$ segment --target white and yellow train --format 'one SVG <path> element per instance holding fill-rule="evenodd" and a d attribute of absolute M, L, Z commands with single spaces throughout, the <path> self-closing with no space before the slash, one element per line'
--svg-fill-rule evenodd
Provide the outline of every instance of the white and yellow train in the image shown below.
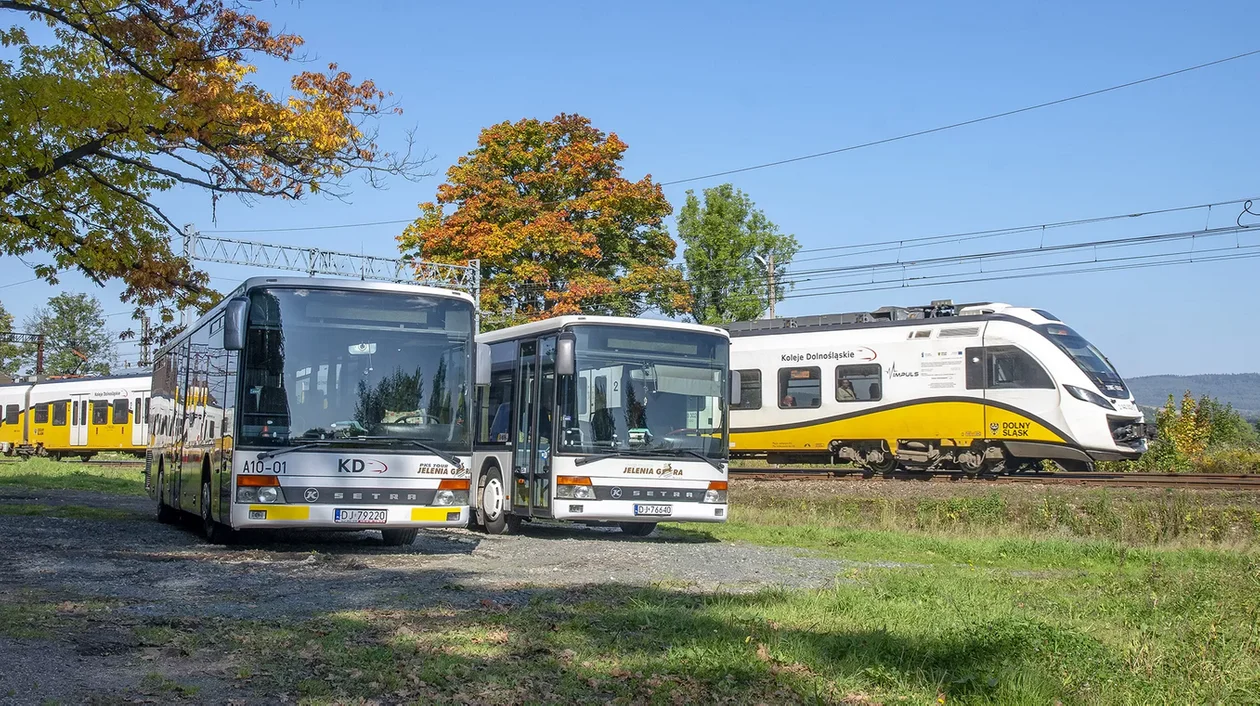
<path fill-rule="evenodd" d="M 741 393 L 731 412 L 731 457 L 762 457 L 774 462 L 855 462 L 880 473 L 897 469 L 994 473 L 1028 467 L 1048 458 L 1071 470 L 1087 469 L 1100 460 L 1137 459 L 1146 449 L 1147 429 L 1142 415 L 1119 374 L 1097 349 L 1047 311 L 995 303 L 956 305 L 943 300 L 930 306 L 732 324 L 731 369 L 738 373 Z"/>
<path fill-rule="evenodd" d="M 0 386 L 0 455 L 45 456 L 55 458 L 78 456 L 86 460 L 102 451 L 127 452 L 142 457 L 149 442 L 150 374 L 146 372 L 130 375 L 48 380 L 32 383 L 19 382 Z"/>

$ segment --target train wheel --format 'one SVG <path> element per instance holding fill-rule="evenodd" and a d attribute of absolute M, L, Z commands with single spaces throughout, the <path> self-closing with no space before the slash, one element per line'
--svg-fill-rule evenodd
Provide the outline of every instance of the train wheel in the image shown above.
<path fill-rule="evenodd" d="M 885 474 L 893 472 L 897 467 L 897 461 L 894 455 L 890 451 L 883 449 L 872 449 L 864 455 L 863 460 L 866 467 L 872 474 Z"/>

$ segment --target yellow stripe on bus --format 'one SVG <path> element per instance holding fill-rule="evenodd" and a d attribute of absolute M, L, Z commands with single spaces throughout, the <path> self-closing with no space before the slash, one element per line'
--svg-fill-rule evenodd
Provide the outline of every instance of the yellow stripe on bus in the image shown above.
<path fill-rule="evenodd" d="M 411 514 L 411 521 L 430 521 L 445 522 L 448 518 L 448 513 L 455 512 L 459 512 L 459 508 L 413 508 Z"/>
<path fill-rule="evenodd" d="M 249 512 L 260 511 L 265 511 L 267 520 L 309 520 L 310 508 L 306 506 L 251 505 L 249 507 Z"/>

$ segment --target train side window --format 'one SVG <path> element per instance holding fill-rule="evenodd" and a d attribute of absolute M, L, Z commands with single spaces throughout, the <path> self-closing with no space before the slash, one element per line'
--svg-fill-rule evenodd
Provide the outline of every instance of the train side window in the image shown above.
<path fill-rule="evenodd" d="M 732 409 L 741 410 L 754 410 L 762 408 L 762 378 L 760 370 L 738 370 L 740 377 L 740 404 L 732 405 Z"/>
<path fill-rule="evenodd" d="M 112 423 L 118 425 L 124 425 L 128 423 L 129 409 L 129 400 L 125 398 L 113 399 Z"/>
<path fill-rule="evenodd" d="M 5 416 L 4 420 L 5 424 L 14 425 L 18 424 L 20 419 L 19 405 L 15 404 L 8 404 L 5 409 Z"/>
<path fill-rule="evenodd" d="M 67 423 L 67 413 L 68 402 L 53 402 L 52 426 L 65 426 Z"/>
<path fill-rule="evenodd" d="M 880 364 L 863 364 L 859 365 L 844 365 L 836 367 L 836 400 L 840 402 L 863 401 L 877 401 L 882 399 L 882 369 Z"/>
<path fill-rule="evenodd" d="M 92 421 L 92 425 L 104 425 L 109 423 L 109 403 L 105 401 L 94 401 L 91 403 Z"/>
<path fill-rule="evenodd" d="M 993 346 L 984 349 L 984 386 L 988 389 L 1054 389 L 1054 383 L 1044 368 L 1028 352 L 1013 346 Z M 968 352 L 969 359 L 968 372 L 968 388 L 972 387 L 972 366 L 969 361 L 973 357 L 972 348 Z"/>
<path fill-rule="evenodd" d="M 784 368 L 779 370 L 779 408 L 817 408 L 821 406 L 821 368 L 816 367 Z"/>
<path fill-rule="evenodd" d="M 47 424 L 49 420 L 49 403 L 41 403 L 33 406 L 33 423 L 38 424 Z"/>

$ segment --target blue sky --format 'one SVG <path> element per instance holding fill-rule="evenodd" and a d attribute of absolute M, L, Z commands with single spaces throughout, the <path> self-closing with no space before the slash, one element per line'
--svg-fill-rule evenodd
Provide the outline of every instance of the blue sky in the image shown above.
<path fill-rule="evenodd" d="M 479 128 L 504 120 L 578 112 L 629 143 L 624 174 L 668 181 L 869 141 L 1050 100 L 1260 48 L 1247 4 L 1151 2 L 1135 13 L 1131 3 L 1081 2 L 1016 6 L 1006 3 L 636 3 L 618 8 L 572 2 L 437 4 L 308 0 L 297 5 L 260 3 L 257 11 L 305 38 L 312 59 L 332 62 L 393 92 L 406 113 L 381 125 L 385 146 L 398 146 L 405 129 L 413 126 L 438 175 L 416 183 L 398 181 L 382 192 L 357 183 L 349 203 L 317 199 L 302 204 L 221 202 L 213 214 L 208 197 L 188 188 L 158 198 L 176 221 L 193 223 L 205 231 L 309 226 L 412 218 L 417 203 L 431 198 L 447 166 L 474 146 Z M 1124 213 L 1260 195 L 1252 144 L 1260 56 L 1085 100 L 889 145 L 665 189 L 677 209 L 686 191 L 731 181 L 807 249 Z M 791 298 L 779 305 L 779 315 L 853 311 L 951 298 L 957 301 L 1001 301 L 1049 309 L 1098 345 L 1125 375 L 1260 371 L 1260 331 L 1237 323 L 1256 295 L 1257 259 L 1125 271 Z M 240 236 L 393 256 L 399 225 Z M 1102 224 L 1050 234 L 1047 243 L 1204 228 L 1208 215 L 1201 211 Z M 19 320 L 56 291 L 40 283 L 0 289 L 0 300 Z M 946 245 L 915 254 L 932 256 L 1027 246 L 1028 235 Z M 209 265 L 216 286 L 226 289 L 249 273 L 244 268 Z M 0 264 L 0 286 L 30 278 L 22 264 L 10 258 Z M 288 76 L 268 64 L 258 76 L 263 86 L 282 93 Z M 113 286 L 97 291 L 109 313 L 126 311 Z M 62 290 L 94 290 L 79 277 L 66 275 Z M 1210 225 L 1232 224 L 1237 213 L 1216 209 Z M 839 258 L 796 265 L 800 269 L 854 262 Z M 122 344 L 120 353 L 134 361 L 135 344 Z M 129 321 L 122 313 L 109 319 L 119 329 Z"/>

